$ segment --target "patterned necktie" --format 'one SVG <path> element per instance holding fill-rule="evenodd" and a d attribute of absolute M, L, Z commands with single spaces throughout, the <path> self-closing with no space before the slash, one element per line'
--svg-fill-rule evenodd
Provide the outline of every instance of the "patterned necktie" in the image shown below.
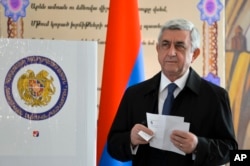
<path fill-rule="evenodd" d="M 171 110 L 172 104 L 174 100 L 174 98 L 173 93 L 177 86 L 175 83 L 171 83 L 167 86 L 168 90 L 168 94 L 164 102 L 162 114 L 165 115 L 169 115 Z"/>

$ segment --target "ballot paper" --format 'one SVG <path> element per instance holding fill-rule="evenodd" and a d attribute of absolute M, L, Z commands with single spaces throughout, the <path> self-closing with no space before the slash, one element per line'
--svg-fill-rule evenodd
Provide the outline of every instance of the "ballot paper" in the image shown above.
<path fill-rule="evenodd" d="M 150 135 L 145 132 L 141 130 L 138 132 L 138 136 L 139 134 L 145 141 L 149 141 L 153 136 L 154 135 Z"/>
<path fill-rule="evenodd" d="M 176 147 L 174 145 L 170 140 L 170 136 L 173 130 L 176 130 L 189 131 L 190 123 L 184 122 L 184 117 L 172 116 L 155 114 L 147 113 L 147 124 L 149 129 L 150 129 L 154 132 L 154 136 L 150 141 L 150 146 L 156 148 L 163 150 L 170 151 L 183 155 L 185 155 L 185 153 Z"/>

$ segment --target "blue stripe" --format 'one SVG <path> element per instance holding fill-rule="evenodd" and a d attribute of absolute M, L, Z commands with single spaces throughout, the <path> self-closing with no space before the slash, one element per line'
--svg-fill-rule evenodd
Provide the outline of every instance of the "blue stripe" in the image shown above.
<path fill-rule="evenodd" d="M 132 162 L 130 161 L 126 162 L 122 162 L 115 159 L 111 157 L 107 151 L 107 145 L 105 145 L 103 153 L 101 157 L 100 163 L 99 166 L 131 166 L 132 164 Z"/>
<path fill-rule="evenodd" d="M 140 46 L 139 52 L 134 68 L 131 75 L 130 79 L 128 83 L 128 87 L 135 84 L 140 82 L 144 80 L 145 79 L 144 74 L 144 64 L 143 57 L 142 46 Z"/>

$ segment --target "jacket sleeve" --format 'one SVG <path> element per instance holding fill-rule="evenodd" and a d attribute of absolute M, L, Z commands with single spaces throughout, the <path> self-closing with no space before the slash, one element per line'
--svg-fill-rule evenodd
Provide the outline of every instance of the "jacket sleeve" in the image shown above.
<path fill-rule="evenodd" d="M 108 136 L 107 147 L 108 153 L 114 158 L 121 161 L 127 161 L 132 160 L 132 153 L 130 145 L 130 131 L 132 127 L 129 122 L 128 115 L 129 114 L 127 102 L 129 97 L 127 96 L 127 92 L 125 92 L 118 109 L 117 113 L 113 122 Z"/>
<path fill-rule="evenodd" d="M 207 166 L 216 165 L 221 165 L 226 163 L 230 161 L 230 150 L 233 150 L 238 148 L 237 141 L 236 143 L 235 137 L 231 111 L 230 106 L 228 95 L 226 91 L 222 91 L 222 92 L 218 98 L 219 100 L 217 104 L 216 116 L 213 123 L 215 123 L 216 128 L 214 132 L 216 133 L 214 134 L 212 138 L 206 137 L 199 137 L 198 135 L 198 144 L 196 150 L 196 155 L 195 164 L 196 166 L 201 165 Z"/>

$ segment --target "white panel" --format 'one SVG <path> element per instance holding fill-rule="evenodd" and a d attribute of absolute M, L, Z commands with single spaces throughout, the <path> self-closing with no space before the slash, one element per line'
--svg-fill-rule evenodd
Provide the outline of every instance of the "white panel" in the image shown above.
<path fill-rule="evenodd" d="M 96 133 L 97 99 L 97 42 L 71 41 L 39 40 L 15 39 L 0 39 L 0 46 L 0 134 L 1 138 L 0 145 L 0 165 L 13 166 L 54 166 L 58 165 L 63 166 L 75 166 L 96 165 Z"/>

